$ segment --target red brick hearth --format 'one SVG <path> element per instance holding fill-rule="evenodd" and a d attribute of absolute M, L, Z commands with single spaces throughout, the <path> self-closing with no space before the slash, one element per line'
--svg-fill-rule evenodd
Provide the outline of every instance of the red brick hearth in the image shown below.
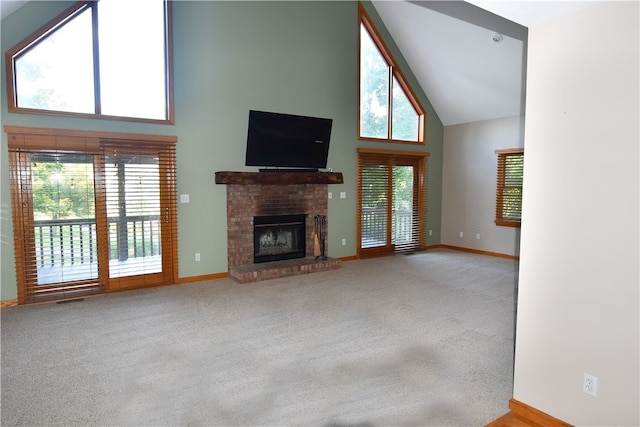
<path fill-rule="evenodd" d="M 240 283 L 245 283 L 339 268 L 341 264 L 340 260 L 329 258 L 324 260 L 314 257 L 314 219 L 316 215 L 327 215 L 328 206 L 327 199 L 327 182 L 342 183 L 342 174 L 312 173 L 283 174 L 278 178 L 279 173 L 273 172 L 262 173 L 216 172 L 216 184 L 227 184 L 228 267 L 229 277 Z M 255 216 L 280 215 L 292 215 L 303 214 L 306 218 L 306 249 L 304 258 L 267 262 L 255 264 L 253 260 L 254 254 L 254 236 L 253 221 Z M 274 180 L 283 182 L 274 185 Z M 305 183 L 310 181 L 318 183 Z"/>

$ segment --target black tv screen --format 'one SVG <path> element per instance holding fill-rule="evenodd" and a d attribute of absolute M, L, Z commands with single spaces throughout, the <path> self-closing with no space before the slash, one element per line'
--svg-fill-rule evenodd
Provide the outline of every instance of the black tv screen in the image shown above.
<path fill-rule="evenodd" d="M 318 169 L 326 168 L 332 125 L 332 119 L 250 110 L 249 115 L 246 154 L 246 166 L 260 166 L 264 167 Z"/>

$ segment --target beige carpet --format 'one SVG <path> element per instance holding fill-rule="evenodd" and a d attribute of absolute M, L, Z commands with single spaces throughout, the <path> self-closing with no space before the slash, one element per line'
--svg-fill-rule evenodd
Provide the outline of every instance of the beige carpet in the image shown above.
<path fill-rule="evenodd" d="M 433 250 L 427 252 L 343 263 L 342 269 L 244 285 L 226 279 L 88 298 L 81 302 L 2 308 L 2 425 L 270 425 L 339 426 L 436 425 L 481 426 L 507 412 L 512 391 L 514 296 L 517 279 L 517 261 L 446 250 Z"/>

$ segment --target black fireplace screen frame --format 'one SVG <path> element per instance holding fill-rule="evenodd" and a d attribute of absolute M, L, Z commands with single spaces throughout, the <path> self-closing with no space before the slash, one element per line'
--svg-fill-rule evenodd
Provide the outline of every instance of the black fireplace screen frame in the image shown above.
<path fill-rule="evenodd" d="M 293 215 L 259 216 L 254 216 L 254 263 L 260 263 L 299 258 L 304 258 L 306 254 L 306 214 Z"/>

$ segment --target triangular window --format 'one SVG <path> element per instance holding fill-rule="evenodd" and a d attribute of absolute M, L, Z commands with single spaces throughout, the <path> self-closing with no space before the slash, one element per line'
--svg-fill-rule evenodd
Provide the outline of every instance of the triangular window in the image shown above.
<path fill-rule="evenodd" d="M 142 2 L 126 2 L 114 0 L 78 2 L 6 53 L 6 60 L 9 65 L 8 103 L 10 112 L 89 116 L 161 122 L 173 122 L 170 34 L 170 4 L 163 0 L 150 0 Z"/>
<path fill-rule="evenodd" d="M 372 24 L 362 5 L 359 5 L 360 29 L 359 75 L 360 79 L 359 104 L 359 138 L 363 139 L 399 142 L 407 142 L 424 143 L 424 126 L 425 114 L 424 110 L 406 82 L 399 68 Z"/>

